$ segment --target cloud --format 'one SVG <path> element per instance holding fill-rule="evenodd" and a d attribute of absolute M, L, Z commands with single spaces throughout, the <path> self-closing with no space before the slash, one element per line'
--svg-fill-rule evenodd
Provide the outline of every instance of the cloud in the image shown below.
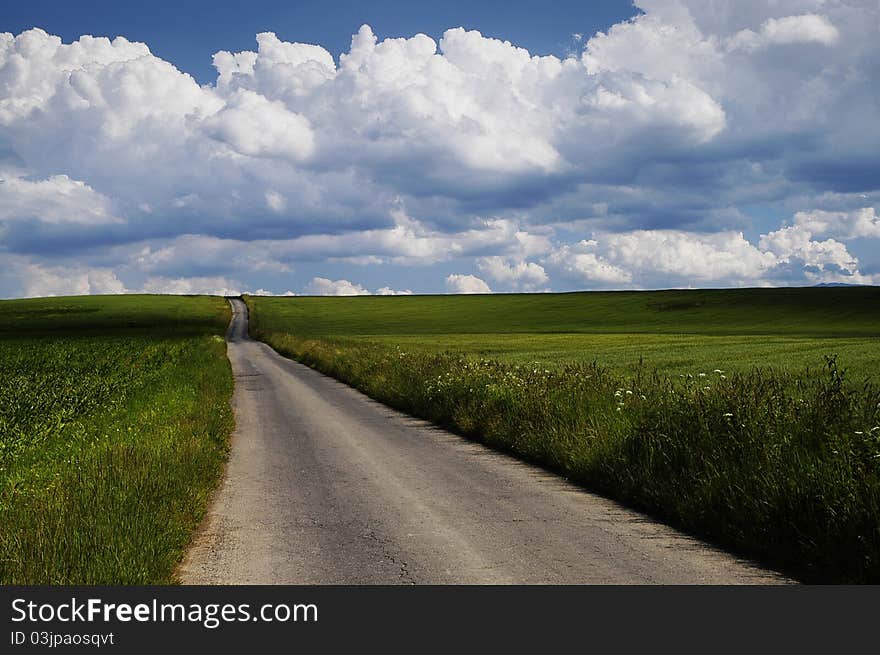
<path fill-rule="evenodd" d="M 249 293 L 249 295 L 257 296 L 273 296 L 292 297 L 297 295 L 294 291 L 289 290 L 281 294 L 276 294 L 271 291 L 261 288 Z"/>
<path fill-rule="evenodd" d="M 290 273 L 296 263 L 329 261 L 346 263 L 359 266 L 385 264 L 408 265 L 429 265 L 458 258 L 477 257 L 489 252 L 500 253 L 518 259 L 545 253 L 553 247 L 547 234 L 532 234 L 522 229 L 514 220 L 492 219 L 480 222 L 471 229 L 453 233 L 444 233 L 433 230 L 401 213 L 394 213 L 395 226 L 381 230 L 348 231 L 331 235 L 308 235 L 292 239 L 244 240 L 188 235 L 159 244 L 136 245 L 127 257 L 139 268 L 147 272 L 170 271 L 182 274 L 208 274 L 225 270 Z"/>
<path fill-rule="evenodd" d="M 614 286 L 649 286 L 652 279 L 675 286 L 712 283 L 722 281 L 726 284 L 758 281 L 778 263 L 773 253 L 763 251 L 749 242 L 738 232 L 724 232 L 708 234 L 671 230 L 639 230 L 623 233 L 602 234 L 573 246 L 564 246 L 548 258 L 548 262 L 560 268 L 562 272 L 584 283 L 597 283 Z"/>
<path fill-rule="evenodd" d="M 83 225 L 95 225 L 122 222 L 114 215 L 111 201 L 82 181 L 74 180 L 64 174 L 51 176 L 43 180 L 30 180 L 13 176 L 3 176 L 0 172 L 0 221 L 29 220 L 53 224 L 68 223 Z"/>
<path fill-rule="evenodd" d="M 234 92 L 239 89 L 247 89 L 273 99 L 285 99 L 291 101 L 309 94 L 324 83 L 333 79 L 336 73 L 336 65 L 330 53 L 320 46 L 306 44 L 281 42 L 273 32 L 264 32 L 256 35 L 258 51 L 234 53 L 220 51 L 213 56 L 213 63 L 218 73 L 217 87 L 225 92 Z"/>
<path fill-rule="evenodd" d="M 741 232 L 702 233 L 670 230 L 639 230 L 630 232 L 597 234 L 591 239 L 572 245 L 562 245 L 543 260 L 545 264 L 559 274 L 582 284 L 604 287 L 632 287 L 716 285 L 727 286 L 760 285 L 828 281 L 860 283 L 867 278 L 860 272 L 858 259 L 849 252 L 844 244 L 833 239 L 816 240 L 811 232 L 800 225 L 793 225 L 761 235 L 757 244 L 748 241 Z"/>
<path fill-rule="evenodd" d="M 582 242 L 575 246 L 564 245 L 557 251 L 551 254 L 548 259 L 548 263 L 559 269 L 562 275 L 582 285 L 598 284 L 603 285 L 629 285 L 633 279 L 632 273 L 608 262 L 594 252 L 589 252 L 597 242 L 591 240 Z"/>
<path fill-rule="evenodd" d="M 830 23 L 827 17 L 814 14 L 795 15 L 778 18 L 769 18 L 762 25 L 758 33 L 748 29 L 739 32 L 733 36 L 729 43 L 731 49 L 742 48 L 751 50 L 772 45 L 806 44 L 813 43 L 831 47 L 839 38 L 839 33 L 836 27 Z"/>
<path fill-rule="evenodd" d="M 609 235 L 606 240 L 608 255 L 612 260 L 625 263 L 628 269 L 637 272 L 649 271 L 701 282 L 728 279 L 755 279 L 775 263 L 772 255 L 762 252 L 745 239 L 741 232 L 722 232 L 711 234 L 692 233 L 668 230 L 638 231 L 628 233 Z"/>
<path fill-rule="evenodd" d="M 779 262 L 788 263 L 793 259 L 798 259 L 808 266 L 823 270 L 828 266 L 833 266 L 851 274 L 857 272 L 858 261 L 847 250 L 845 245 L 833 239 L 822 241 L 813 241 L 811 232 L 799 226 L 791 226 L 760 236 L 760 246 L 762 250 L 772 253 Z"/>
<path fill-rule="evenodd" d="M 346 296 L 373 295 L 370 291 L 359 284 L 343 279 L 335 280 L 319 277 L 314 277 L 306 287 L 306 293 L 313 295 L 332 296 Z M 375 293 L 375 295 L 387 296 L 392 295 L 413 295 L 413 291 L 409 289 L 401 290 L 396 290 L 386 286 L 378 289 Z"/>
<path fill-rule="evenodd" d="M 818 210 L 797 212 L 794 217 L 794 225 L 812 234 L 832 236 L 843 239 L 868 238 L 880 238 L 880 220 L 874 207 L 866 207 L 855 210 L 840 212 Z"/>
<path fill-rule="evenodd" d="M 212 138 L 225 143 L 238 153 L 253 157 L 288 158 L 296 162 L 308 158 L 315 150 L 314 138 L 307 118 L 287 110 L 282 102 L 268 100 L 259 94 L 241 89 L 230 97 L 222 110 L 207 118 L 202 125 L 206 133 Z"/>
<path fill-rule="evenodd" d="M 140 284 L 126 284 L 114 268 L 102 266 L 86 266 L 79 264 L 46 265 L 18 256 L 6 256 L 4 266 L 0 271 L 0 288 L 8 287 L 10 280 L 18 292 L 6 294 L 13 297 L 150 293 L 183 295 L 194 294 L 221 295 L 238 295 L 243 287 L 240 283 L 221 277 L 176 277 L 150 276 Z"/>
<path fill-rule="evenodd" d="M 287 202 L 283 195 L 273 190 L 268 190 L 265 195 L 267 206 L 275 212 L 283 212 L 286 208 Z"/>
<path fill-rule="evenodd" d="M 490 256 L 477 259 L 476 264 L 479 270 L 485 273 L 494 280 L 518 288 L 532 290 L 546 284 L 549 279 L 543 267 L 539 264 L 522 260 L 511 260 L 498 256 Z"/>
<path fill-rule="evenodd" d="M 445 278 L 446 289 L 449 293 L 458 294 L 485 294 L 492 293 L 491 289 L 485 281 L 473 275 L 455 274 L 451 274 Z"/>
<path fill-rule="evenodd" d="M 229 280 L 223 277 L 210 277 L 170 278 L 159 276 L 147 278 L 140 292 L 147 293 L 183 295 L 201 295 L 236 296 L 241 294 L 242 285 L 235 281 Z"/>
<path fill-rule="evenodd" d="M 128 292 L 125 287 L 112 270 L 97 268 L 92 269 L 57 267 L 46 267 L 34 264 L 25 264 L 16 272 L 22 281 L 22 297 L 38 297 L 76 295 L 117 294 Z"/>
<path fill-rule="evenodd" d="M 386 296 L 391 295 L 413 295 L 413 291 L 409 289 L 403 290 L 395 290 L 389 287 L 383 287 L 376 290 L 376 295 Z"/>
<path fill-rule="evenodd" d="M 84 35 L 70 44 L 37 28 L 0 38 L 0 258 L 22 257 L 44 270 L 111 270 L 138 288 L 146 279 L 225 279 L 202 288 L 300 288 L 314 277 L 332 280 L 358 279 L 357 267 L 431 266 L 436 291 L 453 271 L 475 270 L 503 289 L 534 289 L 586 284 L 615 285 L 795 283 L 820 274 L 868 275 L 880 265 L 857 241 L 876 238 L 880 133 L 876 128 L 876 90 L 880 85 L 877 3 L 810 0 L 637 0 L 638 16 L 577 41 L 571 56 L 538 56 L 510 42 L 455 27 L 436 41 L 426 35 L 381 39 L 365 24 L 353 35 L 350 48 L 337 59 L 319 45 L 284 42 L 271 32 L 259 33 L 254 51 L 215 53 L 216 82 L 202 85 L 140 43 Z"/>
<path fill-rule="evenodd" d="M 340 224 L 368 221 L 378 228 L 402 194 L 418 207 L 430 198 L 447 199 L 456 205 L 504 209 L 523 189 L 533 196 L 516 202 L 535 203 L 583 166 L 581 151 L 564 152 L 572 142 L 589 143 L 594 151 L 617 146 L 603 137 L 612 123 L 617 143 L 654 128 L 686 143 L 707 142 L 724 127 L 724 113 L 707 93 L 687 79 L 657 81 L 588 74 L 579 60 L 535 56 L 515 45 L 458 28 L 448 30 L 438 44 L 425 35 L 381 41 L 364 25 L 337 66 L 323 47 L 281 42 L 272 32 L 259 34 L 257 51 L 216 54 L 217 84 L 203 87 L 139 43 L 84 37 L 68 45 L 38 29 L 0 40 L 0 73 L 8 82 L 0 99 L 0 139 L 33 176 L 60 170 L 118 204 L 129 228 L 115 233 L 115 238 L 133 240 L 158 231 L 168 237 L 187 229 L 210 234 L 248 233 L 238 217 L 248 215 L 267 232 L 290 237 Z M 286 202 L 279 189 L 302 198 L 296 205 Z M 436 216 L 457 216 L 462 215 L 452 207 Z M 555 184 L 537 183 L 548 176 L 560 178 Z"/>
<path fill-rule="evenodd" d="M 311 295 L 332 296 L 346 296 L 371 295 L 369 291 L 360 285 L 356 284 L 344 279 L 336 280 L 332 280 L 320 277 L 314 277 L 306 288 L 306 292 Z"/>

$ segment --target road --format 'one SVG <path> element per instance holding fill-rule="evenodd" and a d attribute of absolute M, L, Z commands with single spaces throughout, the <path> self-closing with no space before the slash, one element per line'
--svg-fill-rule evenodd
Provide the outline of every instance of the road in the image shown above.
<path fill-rule="evenodd" d="M 275 353 L 269 346 L 248 338 L 247 308 L 241 300 L 232 300 L 233 317 L 227 336 L 229 357 L 235 377 L 234 407 L 236 423 L 227 470 L 204 523 L 178 573 L 183 583 L 197 584 L 646 583 L 773 583 L 785 580 L 609 500 L 587 492 L 561 478 L 383 406 L 351 388 Z"/>

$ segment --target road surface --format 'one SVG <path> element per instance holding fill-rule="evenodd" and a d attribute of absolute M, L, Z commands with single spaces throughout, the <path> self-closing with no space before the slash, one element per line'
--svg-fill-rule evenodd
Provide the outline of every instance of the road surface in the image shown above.
<path fill-rule="evenodd" d="M 633 583 L 771 583 L 785 580 L 613 502 L 587 492 L 561 478 L 387 408 L 347 386 L 277 354 L 271 347 L 248 338 L 247 309 L 241 300 L 232 300 L 233 318 L 227 335 L 228 352 L 235 378 L 234 407 L 236 423 L 227 470 L 204 523 L 179 571 L 181 582 L 197 584 Z"/>

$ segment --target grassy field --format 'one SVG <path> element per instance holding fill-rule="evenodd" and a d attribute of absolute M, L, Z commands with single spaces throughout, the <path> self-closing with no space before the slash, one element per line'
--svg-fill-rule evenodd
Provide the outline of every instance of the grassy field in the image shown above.
<path fill-rule="evenodd" d="M 283 353 L 350 383 L 383 402 L 544 465 L 592 488 L 659 515 L 675 524 L 815 582 L 880 582 L 880 388 L 877 377 L 880 354 L 880 290 L 873 288 L 792 289 L 471 296 L 319 298 L 248 298 L 253 333 Z"/>
<path fill-rule="evenodd" d="M 787 289 L 722 290 L 474 296 L 357 297 L 343 299 L 319 297 L 298 298 L 294 303 L 282 298 L 251 299 L 260 329 L 351 343 L 357 341 L 403 347 L 409 351 L 462 353 L 467 356 L 554 369 L 573 363 L 597 362 L 619 373 L 634 373 L 642 358 L 646 366 L 676 375 L 717 369 L 746 370 L 759 366 L 801 370 L 810 364 L 818 373 L 827 354 L 837 354 L 853 379 L 880 374 L 880 290 L 875 288 Z"/>
<path fill-rule="evenodd" d="M 206 501 L 221 474 L 233 421 L 229 404 L 233 382 L 222 337 L 230 315 L 224 299 L 201 297 L 120 296 L 60 298 L 0 302 L 0 584 L 140 584 L 173 582 L 173 570 L 205 510 Z"/>

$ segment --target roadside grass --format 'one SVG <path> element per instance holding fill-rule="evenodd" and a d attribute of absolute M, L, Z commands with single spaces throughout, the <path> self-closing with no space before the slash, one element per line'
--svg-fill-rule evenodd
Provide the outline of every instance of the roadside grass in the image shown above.
<path fill-rule="evenodd" d="M 0 302 L 0 584 L 149 584 L 173 582 L 173 571 L 205 511 L 207 500 L 221 475 L 233 422 L 230 404 L 232 379 L 222 336 L 230 316 L 224 299 L 202 297 L 108 296 Z"/>
<path fill-rule="evenodd" d="M 650 512 L 678 526 L 813 582 L 880 582 L 880 390 L 876 375 L 878 317 L 876 289 L 808 289 L 604 294 L 552 294 L 471 298 L 465 297 L 283 299 L 248 297 L 252 334 L 284 354 L 346 382 L 389 405 L 543 465 L 596 490 Z M 562 344 L 547 369 L 518 358 L 517 339 L 530 360 L 536 350 L 551 354 L 558 338 Z M 658 313 L 642 323 L 621 324 L 614 298 L 637 316 Z M 688 318 L 656 305 L 685 295 Z M 434 315 L 448 331 L 445 337 L 422 331 Z M 479 357 L 480 347 L 490 351 L 503 343 L 501 357 Z M 579 334 L 564 334 L 574 315 L 580 315 Z M 726 292 L 738 307 L 734 318 L 724 310 Z M 505 332 L 498 327 L 515 313 L 517 328 Z M 606 366 L 602 346 L 620 345 Z M 751 330 L 761 324 L 770 336 L 758 337 Z M 549 314 L 556 306 L 557 332 Z M 578 298 L 589 310 L 569 305 Z M 647 323 L 655 331 L 638 335 Z M 640 343 L 647 357 L 639 361 Z M 843 369 L 852 363 L 857 375 Z"/>

